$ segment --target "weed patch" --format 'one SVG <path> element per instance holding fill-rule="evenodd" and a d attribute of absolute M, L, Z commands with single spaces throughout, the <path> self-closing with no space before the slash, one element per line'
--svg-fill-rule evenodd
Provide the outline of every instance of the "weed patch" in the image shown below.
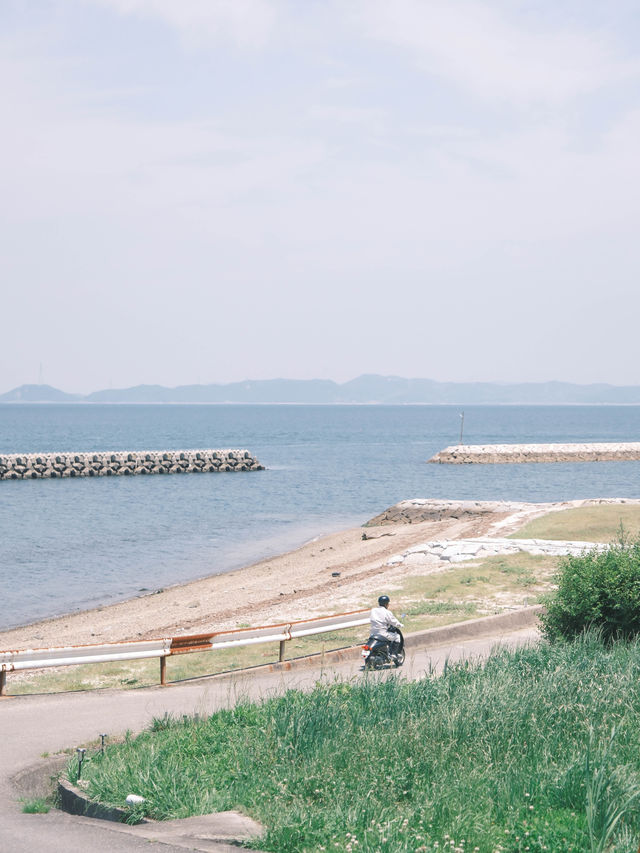
<path fill-rule="evenodd" d="M 22 807 L 22 812 L 28 814 L 47 814 L 50 810 L 50 804 L 43 798 L 32 799 L 24 801 Z"/>
<path fill-rule="evenodd" d="M 160 719 L 152 731 L 111 746 L 82 768 L 91 797 L 121 807 L 128 792 L 145 796 L 144 813 L 159 820 L 239 807 L 269 828 L 256 845 L 264 850 L 298 852 L 323 850 L 372 853 L 465 849 L 482 853 L 550 850 L 559 853 L 626 849 L 618 845 L 640 833 L 640 813 L 635 788 L 640 772 L 639 688 L 640 646 L 636 643 L 605 645 L 589 634 L 576 642 L 497 652 L 482 666 L 468 662 L 449 667 L 442 676 L 409 683 L 393 677 L 319 686 L 307 694 L 293 690 L 260 704 L 243 704 L 205 719 Z"/>

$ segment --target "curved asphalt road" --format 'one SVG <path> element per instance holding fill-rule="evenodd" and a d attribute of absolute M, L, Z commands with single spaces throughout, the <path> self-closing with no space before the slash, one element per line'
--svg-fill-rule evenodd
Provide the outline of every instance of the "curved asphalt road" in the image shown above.
<path fill-rule="evenodd" d="M 292 688 L 308 689 L 320 679 L 362 678 L 359 661 L 351 660 L 327 665 L 322 669 L 306 668 L 277 672 L 258 671 L 206 678 L 162 688 L 100 691 L 0 698 L 0 853 L 48 853 L 149 851 L 151 845 L 161 853 L 182 853 L 186 849 L 220 853 L 239 849 L 209 840 L 195 830 L 180 837 L 163 832 L 161 824 L 153 825 L 154 838 L 149 837 L 149 828 L 135 827 L 71 815 L 55 810 L 43 815 L 21 813 L 20 788 L 27 789 L 30 768 L 44 764 L 42 756 L 94 741 L 102 731 L 115 735 L 128 730 L 137 732 L 147 727 L 154 717 L 211 712 L 233 704 L 239 696 L 257 699 Z M 526 628 L 492 637 L 470 640 L 434 649 L 408 648 L 406 662 L 400 673 L 404 678 L 418 679 L 432 669 L 439 670 L 445 661 L 486 655 L 497 644 L 517 645 L 534 641 L 538 636 L 535 628 Z"/>

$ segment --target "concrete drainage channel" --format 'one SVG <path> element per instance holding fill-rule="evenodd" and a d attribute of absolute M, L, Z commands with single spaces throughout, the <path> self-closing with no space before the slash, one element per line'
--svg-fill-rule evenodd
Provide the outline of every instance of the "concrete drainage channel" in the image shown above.
<path fill-rule="evenodd" d="M 217 844 L 238 846 L 251 839 L 260 837 L 265 831 L 262 825 L 239 812 L 229 811 L 168 821 L 159 821 L 144 819 L 129 828 L 137 836 L 151 840 L 160 839 L 165 842 L 192 839 L 194 844 L 190 849 L 199 849 L 195 844 L 198 839 Z M 129 814 L 125 809 L 105 806 L 89 800 L 83 791 L 63 778 L 58 783 L 58 794 L 61 808 L 72 814 L 125 824 Z"/>
<path fill-rule="evenodd" d="M 240 813 L 231 811 L 169 821 L 158 821 L 147 819 L 130 826 L 126 822 L 129 813 L 124 809 L 111 807 L 89 800 L 85 792 L 60 775 L 64 773 L 69 759 L 69 755 L 56 755 L 42 760 L 17 774 L 10 782 L 22 802 L 32 799 L 50 799 L 55 791 L 57 795 L 57 807 L 69 814 L 111 822 L 115 831 L 124 832 L 150 841 L 159 841 L 192 850 L 207 851 L 211 853 L 230 853 L 250 839 L 261 837 L 265 830 L 259 823 Z"/>
<path fill-rule="evenodd" d="M 170 821 L 155 821 L 147 819 L 131 827 L 125 823 L 129 813 L 126 809 L 110 807 L 91 801 L 83 790 L 61 777 L 56 781 L 60 808 L 72 814 L 115 822 L 119 831 L 129 832 L 139 837 L 187 846 L 192 850 L 231 851 L 249 839 L 259 837 L 265 830 L 260 824 L 237 812 L 225 812 Z M 434 649 L 458 642 L 479 638 L 495 636 L 497 641 L 501 634 L 535 626 L 543 607 L 534 606 L 412 633 L 406 636 L 405 643 L 408 648 Z M 42 761 L 14 777 L 13 782 L 23 799 L 29 796 L 50 796 L 53 781 L 66 767 L 68 756 L 56 756 Z M 322 668 L 323 664 L 360 659 L 361 645 L 350 647 L 252 668 L 256 671 L 286 671 L 310 667 Z M 235 670 L 195 680 L 227 678 L 248 670 Z M 175 683 L 168 689 L 179 689 L 179 683 Z M 201 840 L 206 846 L 199 846 Z"/>

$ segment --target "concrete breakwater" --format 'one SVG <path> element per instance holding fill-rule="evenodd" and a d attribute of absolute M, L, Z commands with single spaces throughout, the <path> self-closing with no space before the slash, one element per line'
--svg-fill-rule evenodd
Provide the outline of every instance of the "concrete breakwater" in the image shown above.
<path fill-rule="evenodd" d="M 461 464 L 488 464 L 492 463 L 563 462 L 630 461 L 640 460 L 640 442 L 620 443 L 515 444 L 477 445 L 466 445 L 450 446 L 439 452 L 429 459 L 428 463 Z"/>
<path fill-rule="evenodd" d="M 253 471 L 265 469 L 248 450 L 208 450 L 142 451 L 20 454 L 0 455 L 0 479 L 5 480 L 51 478 L 64 478 L 106 476 L 120 476 L 201 472 Z"/>

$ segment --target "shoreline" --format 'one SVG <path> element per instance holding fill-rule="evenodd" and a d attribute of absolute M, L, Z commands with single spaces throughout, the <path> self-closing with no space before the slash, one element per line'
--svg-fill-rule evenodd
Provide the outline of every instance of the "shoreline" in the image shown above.
<path fill-rule="evenodd" d="M 33 622 L 0 632 L 0 649 L 40 648 L 166 637 L 290 621 L 366 607 L 384 590 L 392 593 L 411 569 L 387 564 L 391 557 L 413 546 L 435 538 L 460 538 L 489 534 L 519 526 L 531 518 L 571 504 L 504 504 L 498 512 L 402 523 L 352 527 L 310 539 L 300 547 L 223 574 L 215 574 L 114 603 Z"/>
<path fill-rule="evenodd" d="M 400 502 L 366 524 L 311 538 L 297 548 L 221 574 L 214 574 L 121 601 L 0 631 L 0 650 L 91 644 L 179 636 L 286 622 L 369 607 L 381 592 L 393 593 L 406 577 L 416 573 L 410 565 L 390 563 L 390 558 L 412 547 L 434 539 L 453 539 L 509 535 L 537 516 L 576 507 L 612 503 L 640 504 L 639 500 L 617 499 L 589 499 L 548 503 L 443 501 L 416 500 Z M 393 521 L 394 510 L 404 511 L 405 520 Z M 407 504 L 415 510 L 413 518 L 406 518 Z"/>

